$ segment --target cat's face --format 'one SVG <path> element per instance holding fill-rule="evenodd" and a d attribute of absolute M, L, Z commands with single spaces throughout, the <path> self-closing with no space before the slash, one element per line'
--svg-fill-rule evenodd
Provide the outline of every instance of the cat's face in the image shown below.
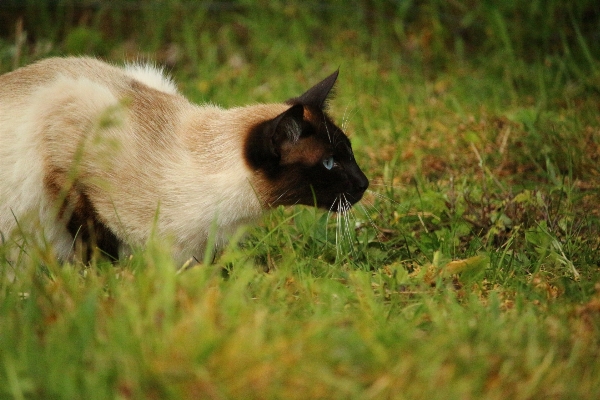
<path fill-rule="evenodd" d="M 337 77 L 337 71 L 299 97 L 289 100 L 290 108 L 275 118 L 261 123 L 253 128 L 246 143 L 245 154 L 249 165 L 261 176 L 260 195 L 267 206 L 302 204 L 316 206 L 334 211 L 345 210 L 361 199 L 369 184 L 368 180 L 355 161 L 350 142 L 342 130 L 334 124 L 325 111 L 326 100 Z"/>

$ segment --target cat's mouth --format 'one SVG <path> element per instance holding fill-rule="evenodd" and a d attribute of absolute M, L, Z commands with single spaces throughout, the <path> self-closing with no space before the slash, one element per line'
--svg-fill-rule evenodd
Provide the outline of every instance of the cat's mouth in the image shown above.
<path fill-rule="evenodd" d="M 358 180 L 352 184 L 350 189 L 339 193 L 332 199 L 325 204 L 323 208 L 326 208 L 332 211 L 343 212 L 347 211 L 355 204 L 361 200 L 369 185 L 368 179 L 362 173 Z"/>
<path fill-rule="evenodd" d="M 351 195 L 350 195 L 353 199 L 352 204 L 354 204 L 361 200 L 363 197 L 366 191 L 367 190 L 363 190 L 358 193 Z"/>
<path fill-rule="evenodd" d="M 346 199 L 353 205 L 361 200 L 366 190 L 365 188 L 365 190 L 361 190 L 356 192 L 350 193 L 345 194 Z"/>
<path fill-rule="evenodd" d="M 343 192 L 339 193 L 334 197 L 328 201 L 322 204 L 319 204 L 319 207 L 334 212 L 340 212 L 344 213 L 351 209 L 353 205 L 359 202 L 362 198 L 366 190 L 362 190 L 351 192 Z"/>

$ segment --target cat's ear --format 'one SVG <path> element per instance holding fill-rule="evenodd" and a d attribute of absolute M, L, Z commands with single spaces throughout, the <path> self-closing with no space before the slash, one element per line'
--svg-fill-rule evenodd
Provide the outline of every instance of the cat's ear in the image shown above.
<path fill-rule="evenodd" d="M 267 120 L 257 125 L 251 129 L 246 140 L 245 147 L 245 153 L 246 160 L 252 168 L 256 169 L 265 168 L 266 165 L 268 170 L 277 170 L 277 166 L 285 155 L 296 145 L 302 135 L 307 124 L 304 120 L 304 106 L 296 104 L 272 119 Z"/>
<path fill-rule="evenodd" d="M 299 97 L 288 100 L 288 104 L 299 104 L 311 106 L 321 109 L 325 109 L 327 105 L 327 101 L 331 94 L 339 73 L 337 69 L 334 73 L 312 87 Z"/>
<path fill-rule="evenodd" d="M 297 142 L 301 135 L 303 122 L 304 108 L 301 104 L 296 104 L 275 118 L 273 121 L 275 127 L 273 135 L 271 139 L 272 141 L 273 149 L 277 154 L 283 143 L 287 142 L 293 144 Z"/>

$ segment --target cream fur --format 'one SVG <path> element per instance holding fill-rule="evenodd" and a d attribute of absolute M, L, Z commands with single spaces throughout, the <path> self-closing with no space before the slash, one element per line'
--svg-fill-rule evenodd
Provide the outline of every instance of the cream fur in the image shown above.
<path fill-rule="evenodd" d="M 178 93 L 174 83 L 154 67 L 139 65 L 118 68 L 90 58 L 53 58 L 0 76 L 0 230 L 5 238 L 15 238 L 19 223 L 23 231 L 37 232 L 51 244 L 59 257 L 68 258 L 72 253 L 72 239 L 63 224 L 56 220 L 55 197 L 44 182 L 49 176 L 64 181 L 67 171 L 75 171 L 78 182 L 85 186 L 98 213 L 105 223 L 121 240 L 134 245 L 145 245 L 154 228 L 158 235 L 173 241 L 175 257 L 179 263 L 193 256 L 201 257 L 212 225 L 216 223 L 218 230 L 217 241 L 223 241 L 241 225 L 259 216 L 263 206 L 255 176 L 245 163 L 242 151 L 248 127 L 257 122 L 274 117 L 289 107 L 282 104 L 262 105 L 226 110 L 213 106 L 198 106 L 190 103 Z"/>
<path fill-rule="evenodd" d="M 147 64 L 130 64 L 125 67 L 126 74 L 148 86 L 167 93 L 174 95 L 178 93 L 177 87 L 171 79 L 163 74 L 163 70 L 155 66 Z"/>

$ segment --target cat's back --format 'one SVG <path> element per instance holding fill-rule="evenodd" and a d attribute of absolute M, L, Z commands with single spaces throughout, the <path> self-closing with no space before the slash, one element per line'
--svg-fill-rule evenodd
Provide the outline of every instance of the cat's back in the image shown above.
<path fill-rule="evenodd" d="M 170 94 L 177 94 L 177 89 L 171 80 L 164 75 L 160 69 L 147 64 L 132 64 L 121 67 L 117 67 L 97 59 L 88 57 L 56 57 L 42 60 L 0 76 L 0 98 L 4 103 L 24 98 L 32 94 L 42 87 L 50 85 L 58 79 L 66 79 L 71 80 L 86 79 L 115 91 L 120 92 L 129 88 L 134 81 L 142 83 L 150 88 Z"/>
<path fill-rule="evenodd" d="M 129 129 L 142 136 L 145 132 L 141 129 L 134 129 L 139 125 L 146 126 L 158 118 L 163 125 L 176 116 L 180 109 L 187 105 L 187 101 L 178 94 L 174 84 L 157 68 L 142 64 L 135 64 L 118 67 L 94 58 L 84 57 L 56 57 L 37 62 L 0 76 L 0 148 L 0 155 L 18 152 L 14 149 L 21 141 L 31 145 L 38 143 L 38 150 L 46 154 L 55 144 L 60 147 L 63 154 L 70 154 L 67 148 L 69 143 L 76 143 L 112 109 L 119 108 L 123 102 L 128 103 Z"/>
<path fill-rule="evenodd" d="M 3 103 L 13 100 L 29 96 L 36 90 L 42 87 L 50 84 L 58 78 L 62 77 L 74 79 L 78 77 L 86 77 L 90 79 L 100 80 L 104 81 L 113 79 L 119 75 L 114 67 L 94 59 L 90 58 L 49 58 L 26 66 L 0 76 L 0 97 Z"/>

